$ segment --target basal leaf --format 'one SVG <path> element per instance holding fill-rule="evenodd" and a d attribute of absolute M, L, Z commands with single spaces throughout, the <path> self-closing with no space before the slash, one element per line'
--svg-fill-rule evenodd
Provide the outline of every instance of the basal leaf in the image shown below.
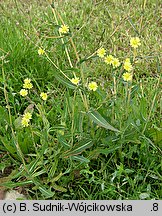
<path fill-rule="evenodd" d="M 63 157 L 67 157 L 77 155 L 81 153 L 86 149 L 91 147 L 93 145 L 93 141 L 88 139 L 85 139 L 81 141 L 73 146 L 71 150 L 66 151 L 63 155 Z"/>
<path fill-rule="evenodd" d="M 21 129 L 23 128 L 23 127 L 22 123 L 21 125 L 22 117 L 20 115 L 19 117 L 15 119 L 14 123 L 15 129 L 18 129 L 16 130 Z"/>
<path fill-rule="evenodd" d="M 2 137 L 0 134 L 0 140 L 8 152 L 13 155 L 16 153 L 16 148 L 11 145 L 11 141 L 8 140 L 7 137 Z"/>
<path fill-rule="evenodd" d="M 68 144 L 66 140 L 63 136 L 59 136 L 58 139 L 58 141 L 63 145 L 61 146 L 65 146 L 64 147 L 69 149 L 71 146 L 69 143 Z"/>
<path fill-rule="evenodd" d="M 82 63 L 87 61 L 91 59 L 98 58 L 98 56 L 96 55 L 94 55 L 90 57 L 86 57 L 80 60 L 77 64 L 78 65 L 82 64 Z"/>
<path fill-rule="evenodd" d="M 35 174 L 32 174 L 33 179 L 34 178 L 43 174 L 47 172 L 45 171 L 47 170 L 43 169 L 39 171 L 34 173 Z"/>
<path fill-rule="evenodd" d="M 63 175 L 63 173 L 61 171 L 60 174 L 49 181 L 51 182 L 55 182 L 59 180 Z"/>
<path fill-rule="evenodd" d="M 32 184 L 33 183 L 32 180 L 28 180 L 26 181 L 18 182 L 14 183 L 14 182 L 7 181 L 3 183 L 0 183 L 0 187 L 1 186 L 8 188 L 11 188 L 20 186 L 24 186 L 28 184 Z"/>
<path fill-rule="evenodd" d="M 82 156 L 78 155 L 76 156 L 71 156 L 71 159 L 74 160 L 78 161 L 82 163 L 89 163 L 90 161 L 90 160 Z"/>
<path fill-rule="evenodd" d="M 66 189 L 61 186 L 54 184 L 52 186 L 55 190 L 63 192 L 67 192 L 67 189 Z"/>
<path fill-rule="evenodd" d="M 55 78 L 61 83 L 67 87 L 71 89 L 75 89 L 77 87 L 69 80 L 64 78 L 60 75 L 57 73 L 53 75 L 55 76 Z"/>
<path fill-rule="evenodd" d="M 109 124 L 101 115 L 98 111 L 91 110 L 87 113 L 91 120 L 96 123 L 96 124 L 109 130 L 115 131 L 116 132 L 120 132 L 120 131 Z"/>
<path fill-rule="evenodd" d="M 48 190 L 45 186 L 41 185 L 40 184 L 39 189 L 43 196 L 45 196 L 45 198 L 50 198 L 54 196 L 54 192 L 52 192 L 49 188 Z"/>

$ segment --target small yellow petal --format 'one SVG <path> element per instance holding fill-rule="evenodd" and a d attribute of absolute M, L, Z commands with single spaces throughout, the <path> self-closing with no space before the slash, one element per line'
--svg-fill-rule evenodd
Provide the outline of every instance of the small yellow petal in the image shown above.
<path fill-rule="evenodd" d="M 100 58 L 104 58 L 105 54 L 106 54 L 106 50 L 103 48 L 101 48 L 97 50 L 97 54 Z"/>
<path fill-rule="evenodd" d="M 132 37 L 130 40 L 130 44 L 134 49 L 139 48 L 137 47 L 141 45 L 140 40 L 138 37 Z"/>
<path fill-rule="evenodd" d="M 132 66 L 129 58 L 127 58 L 124 63 L 124 69 L 129 72 L 130 71 L 133 69 L 133 66 Z"/>
<path fill-rule="evenodd" d="M 131 62 L 130 59 L 131 58 L 127 58 L 126 57 L 125 62 Z"/>
<path fill-rule="evenodd" d="M 23 127 L 28 127 L 29 125 L 29 120 L 28 120 L 24 118 L 23 117 L 21 123 Z"/>
<path fill-rule="evenodd" d="M 44 100 L 47 100 L 47 96 L 48 98 L 47 93 L 42 92 L 40 95 L 41 99 L 42 97 L 42 100 L 46 101 Z"/>
<path fill-rule="evenodd" d="M 65 25 L 61 25 L 60 29 L 59 27 L 59 32 L 62 34 L 67 34 L 69 31 L 69 26 Z"/>
<path fill-rule="evenodd" d="M 32 114 L 30 112 L 26 112 L 25 114 L 24 112 L 23 119 L 29 120 L 32 119 Z"/>
<path fill-rule="evenodd" d="M 32 83 L 24 83 L 23 86 L 23 88 L 30 89 L 33 87 Z"/>
<path fill-rule="evenodd" d="M 90 82 L 88 85 L 89 90 L 96 91 L 98 87 L 97 83 L 95 82 Z"/>
<path fill-rule="evenodd" d="M 24 97 L 28 95 L 28 91 L 25 89 L 21 89 L 19 93 L 20 93 L 20 95 Z"/>
<path fill-rule="evenodd" d="M 78 85 L 80 80 L 79 79 L 77 76 L 76 78 L 72 78 L 71 81 L 73 84 Z"/>
<path fill-rule="evenodd" d="M 31 81 L 32 80 L 28 78 L 27 77 L 24 81 L 25 84 L 29 84 Z"/>
<path fill-rule="evenodd" d="M 132 74 L 127 72 L 122 75 L 124 76 L 122 76 L 124 81 L 128 81 L 127 82 L 132 80 Z"/>
<path fill-rule="evenodd" d="M 38 54 L 41 55 L 42 55 L 46 52 L 41 48 L 38 49 Z"/>
<path fill-rule="evenodd" d="M 106 63 L 111 65 L 114 59 L 115 58 L 111 55 L 107 55 L 105 58 L 104 62 L 105 60 L 105 64 Z"/>
<path fill-rule="evenodd" d="M 113 68 L 116 68 L 120 66 L 120 63 L 118 59 L 116 58 L 115 57 L 112 61 Z"/>

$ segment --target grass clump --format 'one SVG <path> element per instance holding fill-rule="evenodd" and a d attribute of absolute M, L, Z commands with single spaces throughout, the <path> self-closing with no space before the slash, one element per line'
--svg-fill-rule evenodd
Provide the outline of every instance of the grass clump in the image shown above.
<path fill-rule="evenodd" d="M 43 2 L 30 2 L 12 1 L 16 9 L 11 9 L 7 1 L 1 7 L 1 23 L 0 38 L 1 71 L 0 78 L 1 82 L 0 91 L 0 120 L 1 186 L 3 190 L 10 188 L 22 188 L 29 199 L 161 199 L 161 194 L 161 137 L 162 133 L 159 116 L 161 111 L 160 100 L 160 51 L 158 45 L 160 34 L 158 0 L 151 5 L 146 1 L 137 8 L 138 1 L 131 3 L 112 1 L 108 2 L 88 1 L 79 1 L 75 0 L 55 3 Z M 150 17 L 150 10 L 156 10 L 154 17 Z M 6 178 L 5 173 L 8 168 L 9 172 Z M 156 39 L 157 43 L 153 43 Z"/>

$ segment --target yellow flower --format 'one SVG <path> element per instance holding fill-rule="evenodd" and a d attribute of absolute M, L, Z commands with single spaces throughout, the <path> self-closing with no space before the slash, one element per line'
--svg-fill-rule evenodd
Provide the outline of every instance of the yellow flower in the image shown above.
<path fill-rule="evenodd" d="M 119 61 L 117 58 L 113 58 L 112 62 L 113 68 L 116 68 L 120 66 L 120 62 Z"/>
<path fill-rule="evenodd" d="M 111 65 L 114 59 L 115 58 L 111 55 L 107 55 L 105 58 L 104 62 L 105 60 L 105 64 L 106 63 Z"/>
<path fill-rule="evenodd" d="M 124 63 L 124 68 L 126 71 L 130 71 L 134 68 L 132 66 L 129 58 L 127 58 Z"/>
<path fill-rule="evenodd" d="M 137 49 L 136 48 L 141 45 L 140 40 L 138 37 L 132 37 L 130 40 L 130 44 L 133 48 Z"/>
<path fill-rule="evenodd" d="M 101 58 L 103 58 L 105 56 L 106 52 L 107 51 L 103 48 L 101 48 L 97 50 L 97 55 Z"/>
<path fill-rule="evenodd" d="M 23 127 L 28 127 L 29 125 L 29 120 L 28 120 L 24 118 L 22 118 L 21 123 Z"/>
<path fill-rule="evenodd" d="M 28 92 L 26 89 L 21 89 L 19 93 L 20 93 L 20 95 L 24 97 L 27 96 Z"/>
<path fill-rule="evenodd" d="M 126 57 L 125 62 L 131 62 L 130 59 L 131 58 L 127 58 Z"/>
<path fill-rule="evenodd" d="M 24 83 L 28 84 L 31 83 L 31 79 L 27 78 L 25 80 L 24 78 Z"/>
<path fill-rule="evenodd" d="M 23 88 L 30 89 L 33 87 L 32 83 L 24 83 L 23 86 Z"/>
<path fill-rule="evenodd" d="M 43 101 L 47 100 L 47 93 L 42 92 L 40 95 L 40 97 L 43 99 L 41 100 L 45 100 Z"/>
<path fill-rule="evenodd" d="M 27 78 L 24 80 L 23 88 L 30 89 L 33 87 L 32 82 L 31 84 L 31 79 Z"/>
<path fill-rule="evenodd" d="M 89 90 L 96 91 L 98 87 L 97 83 L 95 82 L 90 82 L 88 85 Z"/>
<path fill-rule="evenodd" d="M 42 55 L 46 52 L 41 48 L 38 49 L 38 54 L 41 55 Z"/>
<path fill-rule="evenodd" d="M 71 81 L 73 84 L 78 85 L 80 80 L 78 79 L 80 78 L 75 77 L 77 78 L 72 78 Z"/>
<path fill-rule="evenodd" d="M 26 112 L 26 114 L 25 112 L 21 121 L 22 126 L 24 127 L 28 127 L 29 125 L 29 123 L 32 118 L 32 114 L 30 112 Z"/>
<path fill-rule="evenodd" d="M 24 112 L 23 119 L 25 119 L 29 121 L 31 118 L 32 120 L 32 114 L 30 112 L 26 112 L 25 114 Z"/>
<path fill-rule="evenodd" d="M 122 76 L 124 81 L 131 81 L 132 79 L 132 74 L 127 72 L 122 75 L 124 76 Z"/>
<path fill-rule="evenodd" d="M 69 31 L 69 26 L 65 25 L 61 25 L 60 29 L 59 27 L 59 32 L 62 34 L 67 34 Z"/>

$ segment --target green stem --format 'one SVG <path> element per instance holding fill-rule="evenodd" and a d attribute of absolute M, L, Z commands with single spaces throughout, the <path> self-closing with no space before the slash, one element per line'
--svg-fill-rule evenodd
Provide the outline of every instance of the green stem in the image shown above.
<path fill-rule="evenodd" d="M 128 117 L 129 111 L 129 107 L 130 97 L 130 93 L 129 84 L 127 81 L 126 86 L 125 98 L 126 110 L 126 119 Z"/>
<path fill-rule="evenodd" d="M 90 110 L 88 108 L 88 102 L 85 94 L 83 92 L 83 95 L 80 89 L 79 92 L 81 97 L 86 110 L 86 111 Z M 52 11 L 54 15 L 55 20 L 58 26 L 59 23 L 57 18 L 56 13 L 57 12 L 57 14 L 59 17 L 63 25 L 64 25 L 64 22 L 62 18 L 58 12 L 55 10 L 57 9 L 52 8 Z M 71 68 L 73 68 L 73 67 L 69 53 L 66 46 L 65 45 L 65 50 L 69 63 Z M 83 85 L 83 88 L 85 88 L 85 83 L 84 74 L 82 69 L 81 67 L 80 74 L 81 72 L 81 77 Z M 76 48 L 71 38 L 71 42 L 73 47 L 76 54 L 77 60 L 79 60 L 79 56 L 77 54 Z M 64 44 L 64 40 L 65 39 L 61 38 L 62 43 Z M 74 77 L 76 77 L 75 71 L 74 73 L 73 71 Z M 63 76 L 66 76 L 63 72 L 61 72 L 65 75 Z"/>
<path fill-rule="evenodd" d="M 50 58 L 45 51 L 45 54 L 48 60 L 52 63 L 55 68 L 59 70 L 64 77 L 71 81 L 69 77 L 55 64 Z"/>
<path fill-rule="evenodd" d="M 116 119 L 115 110 L 115 105 L 117 90 L 116 78 L 116 74 L 114 71 L 114 74 L 112 70 L 113 76 L 113 95 L 114 101 L 112 109 L 112 122 Z"/>
<path fill-rule="evenodd" d="M 73 99 L 72 110 L 72 119 L 71 132 L 72 136 L 71 134 L 72 140 L 71 144 L 72 143 L 73 145 L 73 141 L 74 131 L 75 131 L 74 128 L 74 120 L 75 116 L 74 118 L 75 110 L 75 104 L 76 94 L 76 90 L 75 90 Z"/>
<path fill-rule="evenodd" d="M 73 67 L 69 53 L 66 46 L 65 45 L 65 50 L 69 63 L 71 68 L 73 68 Z M 52 8 L 52 9 L 56 23 L 57 23 L 58 26 L 59 24 L 58 20 L 56 14 L 56 13 L 54 8 Z M 61 38 L 62 44 L 64 44 L 64 40 L 65 39 Z M 61 20 L 63 23 L 64 24 L 63 20 L 61 18 Z M 74 72 L 73 72 L 75 77 L 76 77 Z M 60 32 L 59 35 L 61 36 Z"/>

